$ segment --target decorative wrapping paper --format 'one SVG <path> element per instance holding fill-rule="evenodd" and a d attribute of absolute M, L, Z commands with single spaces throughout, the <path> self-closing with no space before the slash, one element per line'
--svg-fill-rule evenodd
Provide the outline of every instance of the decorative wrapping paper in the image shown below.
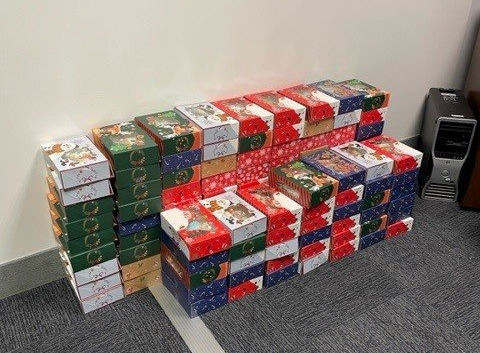
<path fill-rule="evenodd" d="M 308 220 L 306 220 L 302 222 L 300 234 L 303 235 L 313 232 L 316 230 L 321 229 L 332 224 L 333 215 L 333 211 L 323 215 L 319 217 Z"/>
<path fill-rule="evenodd" d="M 336 195 L 338 188 L 338 182 L 337 180 L 301 161 L 299 160 L 271 169 L 269 178 L 270 184 L 306 208 L 311 208 L 319 205 L 325 201 Z"/>
<path fill-rule="evenodd" d="M 300 236 L 300 229 L 301 227 L 299 222 L 295 223 L 288 226 L 273 230 L 268 230 L 266 238 L 266 246 L 270 246 L 284 242 L 296 238 Z"/>
<path fill-rule="evenodd" d="M 152 180 L 156 180 L 161 178 L 161 173 L 160 164 L 159 163 L 127 169 L 119 171 L 115 171 L 115 175 L 114 184 L 117 189 L 125 188 L 136 184 L 142 182 L 147 182 Z"/>
<path fill-rule="evenodd" d="M 204 297 L 200 299 L 190 303 L 188 299 L 190 294 L 181 282 L 173 280 L 162 270 L 162 281 L 164 285 L 179 302 L 186 312 L 192 318 L 227 304 L 228 300 L 228 296 L 225 287 L 225 290 L 216 294 Z M 212 293 L 209 290 L 208 294 Z"/>
<path fill-rule="evenodd" d="M 300 247 L 304 247 L 316 242 L 327 239 L 331 236 L 331 232 L 332 228 L 331 226 L 328 226 L 323 228 L 317 229 L 309 233 L 302 235 L 299 239 L 299 243 Z"/>
<path fill-rule="evenodd" d="M 230 264 L 230 273 L 236 273 L 261 263 L 264 263 L 265 259 L 265 251 L 263 250 L 264 251 L 259 251 L 252 254 L 247 255 L 236 260 L 231 261 Z"/>
<path fill-rule="evenodd" d="M 318 90 L 311 86 L 304 84 L 277 91 L 280 93 L 301 104 L 306 107 L 307 111 L 306 118 L 308 121 L 313 122 L 332 118 L 337 115 L 340 101 Z"/>
<path fill-rule="evenodd" d="M 343 191 L 363 183 L 365 179 L 365 169 L 348 160 L 329 148 L 320 148 L 320 149 L 304 154 L 301 159 L 305 163 L 326 174 L 339 181 L 338 191 Z"/>
<path fill-rule="evenodd" d="M 114 241 L 116 237 L 116 234 L 113 228 L 110 228 L 93 233 L 86 236 L 71 240 L 70 241 L 67 234 L 63 234 L 61 230 L 55 222 L 52 223 L 52 228 L 54 235 L 58 240 L 64 250 L 68 252 L 71 256 L 100 247 Z M 113 214 L 111 217 L 113 218 Z"/>
<path fill-rule="evenodd" d="M 310 137 L 331 132 L 334 128 L 334 122 L 335 122 L 334 118 L 328 118 L 330 119 L 326 119 L 312 122 L 308 121 L 305 122 L 304 133 L 304 137 Z"/>
<path fill-rule="evenodd" d="M 358 250 L 359 246 L 359 240 L 357 237 L 357 239 L 347 243 L 340 247 L 336 248 L 332 248 L 330 249 L 329 260 L 332 262 L 338 261 L 345 257 L 346 257 L 352 254 Z"/>
<path fill-rule="evenodd" d="M 187 202 L 175 208 L 161 212 L 161 220 L 162 228 L 167 234 L 177 245 L 190 261 L 194 260 L 220 252 L 229 249 L 231 245 L 230 235 L 227 229 L 204 207 L 196 202 Z"/>
<path fill-rule="evenodd" d="M 226 140 L 214 143 L 208 145 L 204 145 L 202 151 L 202 161 L 206 161 L 219 158 L 224 157 L 231 155 L 236 155 L 238 151 L 239 144 L 237 139 L 229 139 L 231 140 Z"/>
<path fill-rule="evenodd" d="M 204 198 L 209 198 L 227 192 L 237 192 L 235 191 L 239 188 L 238 187 L 236 183 L 235 184 L 223 187 L 224 188 L 213 190 L 212 192 L 208 193 L 203 193 L 202 196 Z"/>
<path fill-rule="evenodd" d="M 117 206 L 122 206 L 150 198 L 160 196 L 162 190 L 161 179 L 149 181 L 144 183 L 142 182 L 126 188 L 116 190 L 116 200 Z"/>
<path fill-rule="evenodd" d="M 122 223 L 117 217 L 117 231 L 120 236 L 124 236 L 145 230 L 152 227 L 156 226 L 160 224 L 160 216 L 158 213 L 150 216 L 145 217 L 141 219 L 138 219 Z"/>
<path fill-rule="evenodd" d="M 382 215 L 387 213 L 387 211 L 389 204 L 381 204 L 381 205 L 364 210 L 361 213 L 361 223 L 363 223 L 376 219 L 380 218 Z"/>
<path fill-rule="evenodd" d="M 232 185 L 236 185 L 237 179 L 237 171 L 231 171 L 229 172 L 215 175 L 211 177 L 205 178 L 201 180 L 201 187 L 203 195 L 220 193 L 227 187 Z"/>
<path fill-rule="evenodd" d="M 273 129 L 273 114 L 270 112 L 253 103 L 242 97 L 239 97 L 226 100 L 218 101 L 211 103 L 237 120 L 239 121 L 239 134 L 241 137 L 253 135 Z"/>
<path fill-rule="evenodd" d="M 257 252 L 265 250 L 266 244 L 266 234 L 262 233 L 253 237 L 232 245 L 229 252 L 230 258 L 230 262 L 252 254 Z"/>
<path fill-rule="evenodd" d="M 265 273 L 268 274 L 278 271 L 295 263 L 298 262 L 298 252 L 280 258 L 267 261 L 266 260 L 265 267 Z"/>
<path fill-rule="evenodd" d="M 171 110 L 162 112 L 136 117 L 135 122 L 156 142 L 159 147 L 162 157 L 173 155 L 187 151 L 201 149 L 203 144 L 202 135 L 202 130 L 196 124 Z"/>
<path fill-rule="evenodd" d="M 419 173 L 420 169 L 418 167 L 417 169 L 411 170 L 411 171 L 396 175 L 394 178 L 393 185 L 394 188 L 404 185 L 414 183 L 416 183 Z"/>
<path fill-rule="evenodd" d="M 47 166 L 54 169 L 58 174 L 61 187 L 67 189 L 102 180 L 109 179 L 111 176 L 109 161 L 91 141 L 87 136 L 79 136 L 81 137 L 47 143 L 41 146 Z"/>
<path fill-rule="evenodd" d="M 403 197 L 390 202 L 388 210 L 391 211 L 399 210 L 409 208 L 413 206 L 415 199 L 415 192 L 410 194 Z"/>
<path fill-rule="evenodd" d="M 124 298 L 124 293 L 122 285 L 119 285 L 101 294 L 90 297 L 85 300 L 79 300 L 83 311 L 86 314 Z M 75 288 L 73 283 L 72 286 L 78 298 L 78 292 L 76 286 Z"/>
<path fill-rule="evenodd" d="M 303 261 L 325 251 L 328 251 L 330 248 L 330 242 L 331 242 L 330 238 L 325 238 L 327 239 L 320 240 L 312 243 L 301 248 L 299 252 L 299 257 L 301 261 Z"/>
<path fill-rule="evenodd" d="M 367 111 L 362 111 L 359 124 L 360 126 L 383 122 L 386 118 L 387 117 L 388 107 L 384 107 L 384 108 L 375 109 Z"/>
<path fill-rule="evenodd" d="M 384 135 L 380 135 L 367 140 L 363 141 L 364 144 L 393 159 L 395 163 L 393 171 L 395 175 L 400 174 L 419 168 L 421 164 L 423 155 L 422 153 L 402 143 L 391 137 Z"/>
<path fill-rule="evenodd" d="M 303 221 L 305 221 L 317 218 L 323 216 L 327 219 L 331 219 L 333 216 L 333 210 L 335 206 L 336 196 L 325 201 L 318 205 L 313 208 L 307 209 L 304 208 L 303 213 Z"/>
<path fill-rule="evenodd" d="M 376 244 L 385 239 L 386 231 L 384 230 L 379 230 L 369 235 L 365 236 L 360 239 L 360 243 L 359 247 L 361 251 L 362 250 Z"/>
<path fill-rule="evenodd" d="M 237 192 L 240 196 L 259 210 L 268 217 L 268 230 L 278 229 L 301 221 L 303 208 L 297 203 L 286 196 L 267 185 L 261 183 L 237 190 Z"/>
<path fill-rule="evenodd" d="M 408 232 L 411 231 L 413 224 L 414 219 L 412 217 L 408 217 L 406 218 L 398 221 L 392 224 L 387 227 L 386 236 L 386 238 L 391 238 Z"/>
<path fill-rule="evenodd" d="M 176 204 L 180 203 L 186 200 L 197 200 L 201 198 L 202 192 L 201 186 L 201 182 L 192 182 L 187 184 L 186 184 L 164 190 L 163 190 L 161 195 L 165 206 L 175 203 Z"/>
<path fill-rule="evenodd" d="M 358 127 L 356 135 L 356 140 L 361 141 L 377 136 L 382 135 L 385 123 L 384 121 L 383 121 L 379 122 L 366 125 L 362 125 Z"/>
<path fill-rule="evenodd" d="M 364 185 L 360 184 L 354 187 L 343 191 L 337 194 L 335 198 L 335 207 L 341 207 L 358 201 L 362 199 L 364 190 Z"/>
<path fill-rule="evenodd" d="M 183 152 L 163 157 L 160 164 L 161 168 L 161 173 L 164 174 L 173 172 L 177 171 L 198 165 L 202 162 L 202 149 L 197 149 Z"/>
<path fill-rule="evenodd" d="M 175 112 L 192 121 L 202 129 L 204 146 L 205 145 L 211 144 L 219 142 L 238 138 L 239 132 L 239 125 L 238 121 L 227 114 L 210 103 L 205 102 L 203 103 L 199 103 L 175 107 Z"/>
<path fill-rule="evenodd" d="M 394 183 L 394 176 L 392 175 L 387 175 L 387 176 L 374 180 L 369 181 L 365 183 L 364 193 L 364 197 L 367 197 L 376 193 L 392 188 Z"/>
<path fill-rule="evenodd" d="M 368 84 L 357 79 L 352 79 L 340 82 L 338 82 L 342 85 L 354 91 L 364 94 L 364 100 L 362 106 L 363 111 L 369 111 L 375 109 L 383 108 L 388 106 L 390 97 L 390 93 Z"/>
<path fill-rule="evenodd" d="M 266 250 L 265 259 L 266 261 L 275 259 L 295 253 L 299 250 L 299 243 L 297 238 L 296 238 L 280 243 L 267 247 Z"/>
<path fill-rule="evenodd" d="M 228 172 L 229 171 L 237 170 L 236 155 L 231 155 L 229 156 L 223 157 L 207 161 L 202 162 L 201 167 L 201 178 L 207 178 L 219 174 Z"/>
<path fill-rule="evenodd" d="M 300 262 L 299 261 L 298 273 L 301 274 L 306 274 L 324 264 L 328 262 L 328 258 L 329 250 L 325 250 L 325 251 Z"/>
<path fill-rule="evenodd" d="M 116 273 L 111 275 L 95 281 L 86 284 L 81 286 L 77 286 L 76 291 L 80 300 L 86 300 L 91 297 L 99 295 L 108 291 L 122 284 L 119 272 Z M 71 273 L 68 273 L 68 269 L 67 271 L 69 278 L 71 278 Z"/>
<path fill-rule="evenodd" d="M 393 169 L 393 160 L 368 147 L 357 141 L 353 141 L 331 148 L 336 152 L 351 161 L 366 169 L 366 174 L 365 181 L 368 181 L 380 178 L 387 175 L 391 174 Z"/>
<path fill-rule="evenodd" d="M 389 225 L 393 224 L 402 219 L 407 218 L 411 216 L 413 211 L 413 207 L 414 206 L 403 209 L 388 210 L 387 214 L 388 218 L 388 220 L 387 224 Z"/>
<path fill-rule="evenodd" d="M 305 124 L 304 122 L 293 125 L 286 126 L 274 129 L 273 132 L 273 140 L 272 145 L 278 145 L 297 140 L 304 136 L 304 130 Z"/>
<path fill-rule="evenodd" d="M 346 244 L 347 243 L 354 241 L 358 241 L 360 237 L 360 232 L 361 228 L 360 225 L 358 225 L 354 227 L 334 235 L 332 235 L 330 245 L 332 249 L 336 249 Z"/>
<path fill-rule="evenodd" d="M 300 152 L 303 148 L 302 140 L 297 140 L 289 142 L 288 142 L 284 144 L 278 145 L 272 147 L 272 153 L 271 158 L 274 159 L 278 159 L 284 157 L 292 156 L 293 155 L 298 156 Z"/>
<path fill-rule="evenodd" d="M 357 214 L 350 217 L 333 222 L 331 231 L 332 235 L 338 234 L 339 233 L 343 231 L 361 224 L 360 221 L 360 214 Z"/>
<path fill-rule="evenodd" d="M 304 124 L 306 113 L 306 108 L 294 101 L 274 91 L 267 91 L 259 93 L 245 96 L 245 98 L 274 114 L 274 129 L 282 128 L 282 127 L 299 124 Z"/>
<path fill-rule="evenodd" d="M 264 272 L 264 264 L 263 262 L 247 268 L 243 270 L 239 271 L 235 273 L 231 273 L 229 277 L 229 284 L 228 282 L 229 287 L 234 287 L 244 282 L 260 276 L 263 276 Z"/>
<path fill-rule="evenodd" d="M 328 143 L 330 147 L 332 147 L 348 142 L 355 140 L 356 134 L 357 126 L 355 123 L 354 125 L 350 125 L 336 129 L 332 130 L 328 135 L 329 139 Z"/>
<path fill-rule="evenodd" d="M 344 127 L 351 125 L 357 124 L 360 122 L 361 110 L 359 109 L 346 113 L 337 115 L 334 119 L 334 129 L 336 129 Z"/>
<path fill-rule="evenodd" d="M 376 219 L 363 223 L 362 222 L 360 236 L 362 237 L 370 234 L 376 231 L 385 229 L 386 228 L 387 220 L 387 215 L 382 215 L 380 218 Z"/>
<path fill-rule="evenodd" d="M 296 275 L 298 270 L 298 263 L 294 263 L 294 264 L 280 270 L 264 276 L 264 287 L 267 288 L 271 287 Z"/>
<path fill-rule="evenodd" d="M 336 221 L 351 217 L 352 216 L 361 212 L 361 209 L 363 204 L 363 200 L 360 200 L 360 201 L 347 205 L 337 208 L 334 210 L 333 221 L 336 222 Z"/>
<path fill-rule="evenodd" d="M 236 244 L 259 234 L 266 232 L 267 226 L 267 217 L 233 192 L 228 192 L 207 199 L 201 200 L 200 203 L 214 215 L 229 230 L 232 240 L 232 244 Z"/>
<path fill-rule="evenodd" d="M 352 90 L 348 87 L 342 85 L 331 80 L 325 80 L 310 84 L 309 86 L 313 87 L 340 101 L 338 112 L 338 114 L 344 114 L 355 110 L 362 109 L 365 93 Z"/>
<path fill-rule="evenodd" d="M 117 203 L 117 216 L 120 222 L 125 222 L 141 218 L 160 212 L 162 209 L 162 197 L 158 196 L 135 202 L 129 204 L 121 205 Z"/>
<path fill-rule="evenodd" d="M 149 272 L 155 271 L 160 269 L 160 255 L 158 254 L 138 261 L 121 267 L 122 279 L 125 281 L 127 281 L 140 276 L 144 275 Z"/>
<path fill-rule="evenodd" d="M 271 147 L 273 140 L 273 131 L 269 129 L 269 131 L 261 133 L 254 135 L 243 137 L 239 139 L 238 148 L 238 153 L 240 154 L 245 153 L 251 151 L 258 150 Z"/>
<path fill-rule="evenodd" d="M 237 168 L 242 169 L 270 162 L 272 154 L 272 148 L 270 147 L 260 149 L 238 154 L 237 157 Z"/>
<path fill-rule="evenodd" d="M 263 164 L 245 168 L 237 170 L 236 184 L 240 187 L 263 178 L 268 177 L 269 173 L 270 167 L 269 163 L 265 163 Z"/>
<path fill-rule="evenodd" d="M 255 292 L 263 288 L 263 276 L 259 276 L 259 277 L 249 280 L 234 287 L 228 288 L 228 301 L 231 302 L 242 298 L 247 295 Z"/>
<path fill-rule="evenodd" d="M 392 189 L 391 199 L 392 201 L 403 197 L 415 192 L 415 188 L 416 184 L 414 181 L 413 183 L 397 186 Z"/>
<path fill-rule="evenodd" d="M 115 171 L 122 170 L 159 163 L 160 158 L 159 151 L 157 144 L 149 137 L 147 133 L 132 121 L 128 121 L 99 128 L 93 128 L 92 133 L 95 144 L 105 153 L 110 160 Z"/>
<path fill-rule="evenodd" d="M 135 246 L 127 249 L 123 249 L 118 252 L 118 258 L 121 265 L 127 265 L 160 253 L 160 239 L 157 238 L 148 242 L 142 243 Z"/>
<path fill-rule="evenodd" d="M 364 210 L 384 204 L 388 203 L 390 201 L 391 189 L 388 189 L 372 195 L 371 195 L 367 197 L 363 200 L 362 210 Z"/>
<path fill-rule="evenodd" d="M 333 133 L 333 131 L 322 134 L 316 135 L 311 137 L 305 138 L 301 141 L 302 143 L 301 150 L 299 151 L 305 153 L 308 151 L 314 150 L 319 148 L 328 147 L 330 144 L 331 137 Z"/>
<path fill-rule="evenodd" d="M 201 180 L 201 165 L 197 165 L 168 173 L 162 175 L 161 182 L 162 180 L 162 188 L 166 189 L 186 184 L 192 182 L 196 182 Z"/>
<path fill-rule="evenodd" d="M 275 159 L 272 159 L 270 163 L 270 167 L 273 168 L 277 167 L 284 164 L 289 163 L 298 159 L 299 157 L 299 155 L 293 155 L 291 156 L 287 156 Z"/>
<path fill-rule="evenodd" d="M 131 280 L 124 282 L 124 290 L 126 295 L 132 294 L 138 291 L 149 287 L 155 284 L 160 282 L 161 278 L 161 274 L 160 270 L 156 270 L 140 276 Z"/>

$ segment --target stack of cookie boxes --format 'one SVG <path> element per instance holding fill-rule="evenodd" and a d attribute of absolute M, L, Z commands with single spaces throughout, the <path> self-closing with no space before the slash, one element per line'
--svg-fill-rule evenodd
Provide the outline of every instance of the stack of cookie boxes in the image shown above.
<path fill-rule="evenodd" d="M 159 156 L 158 147 L 150 137 L 137 125 L 132 121 L 120 123 L 93 129 L 94 141 L 110 160 L 115 174 L 114 186 L 116 199 L 117 213 L 116 217 L 118 238 L 117 242 L 123 280 L 126 294 L 130 294 L 146 287 L 160 280 L 159 267 L 160 238 L 159 215 L 162 207 Z"/>
<path fill-rule="evenodd" d="M 298 238 L 300 234 L 302 211 L 302 206 L 297 203 L 276 189 L 266 184 L 261 183 L 257 183 L 238 190 L 237 194 L 250 204 L 261 211 L 267 217 L 266 236 L 265 263 L 265 273 L 263 283 L 263 287 L 270 287 L 295 275 L 298 270 L 299 243 Z"/>
<path fill-rule="evenodd" d="M 267 217 L 233 192 L 228 192 L 223 194 L 202 200 L 201 204 L 211 212 L 216 218 L 220 220 L 229 231 L 232 245 L 229 252 L 230 256 L 230 261 L 228 287 L 228 296 L 229 302 L 236 300 L 263 287 L 263 280 L 265 260 L 265 253 L 267 222 Z"/>
<path fill-rule="evenodd" d="M 196 124 L 180 115 L 174 111 L 167 111 L 134 118 L 136 122 L 155 141 L 159 148 L 161 156 L 161 172 L 162 190 L 161 194 L 164 207 L 172 207 L 180 202 L 200 199 L 202 194 L 201 178 L 202 146 L 203 148 L 202 131 Z"/>
<path fill-rule="evenodd" d="M 86 136 L 53 142 L 42 145 L 48 172 L 47 180 L 49 188 L 48 199 L 53 230 L 68 279 L 71 284 L 84 312 L 89 312 L 120 299 L 124 296 L 114 240 L 113 217 L 114 204 L 110 182 L 111 173 L 109 162 L 105 157 Z"/>
<path fill-rule="evenodd" d="M 389 157 L 394 160 L 391 200 L 388 210 L 388 215 L 387 238 L 402 234 L 410 230 L 413 222 L 412 213 L 415 196 L 415 186 L 419 171 L 423 155 L 422 153 L 402 143 L 391 137 L 382 135 L 363 141 L 364 144 L 381 154 Z"/>
<path fill-rule="evenodd" d="M 228 300 L 229 251 L 231 244 L 231 238 L 229 230 L 208 210 L 197 201 L 193 200 L 178 205 L 161 213 L 162 239 L 161 250 L 162 272 L 162 281 L 165 286 L 180 303 L 190 317 L 197 316 L 226 304 Z"/>
<path fill-rule="evenodd" d="M 361 141 L 376 136 L 381 135 L 383 130 L 387 113 L 390 96 L 390 93 L 355 79 L 343 81 L 340 84 L 352 90 L 365 95 L 362 106 L 362 110 L 356 136 L 356 140 Z"/>
<path fill-rule="evenodd" d="M 300 204 L 303 208 L 299 242 L 300 250 L 299 254 L 300 258 L 298 272 L 304 274 L 309 272 L 327 261 L 330 248 L 330 242 L 331 226 L 333 217 L 335 197 L 338 191 L 338 182 L 337 180 L 299 160 L 274 168 L 270 174 L 270 184 L 292 199 Z"/>
<path fill-rule="evenodd" d="M 214 102 L 213 104 L 220 109 L 234 118 L 239 121 L 239 145 L 237 158 L 236 185 L 241 187 L 255 180 L 267 177 L 270 166 L 271 153 L 273 138 L 273 128 L 274 118 L 272 113 L 242 97 Z M 225 186 L 224 183 L 218 183 L 220 187 Z"/>
<path fill-rule="evenodd" d="M 239 146 L 238 142 L 239 132 L 239 122 L 235 119 L 209 102 L 189 105 L 177 106 L 174 110 L 183 117 L 191 121 L 201 129 L 201 133 L 203 144 L 202 151 L 201 174 L 201 194 L 198 198 L 202 196 L 209 196 L 220 192 L 231 187 L 236 187 L 237 177 L 237 154 Z"/>

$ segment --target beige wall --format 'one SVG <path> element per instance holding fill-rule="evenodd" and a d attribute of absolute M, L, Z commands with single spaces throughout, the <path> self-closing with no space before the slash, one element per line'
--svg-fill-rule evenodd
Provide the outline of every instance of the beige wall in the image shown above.
<path fill-rule="evenodd" d="M 169 1 L 163 0 L 141 1 L 5 0 L 0 2 L 0 115 L 3 124 L 2 199 L 0 206 L 0 263 L 53 247 L 45 196 L 44 171 L 38 145 L 51 139 L 86 133 L 94 126 L 124 120 L 137 115 L 169 108 L 175 104 L 227 97 L 270 88 L 278 88 L 301 82 L 330 78 L 338 80 L 357 77 L 392 91 L 391 112 L 385 131 L 401 139 L 417 134 L 423 97 L 430 86 L 461 86 L 466 64 L 462 56 L 464 35 L 471 0 L 410 0 L 398 1 L 366 0 L 362 1 L 348 0 L 327 1 L 315 0 Z"/>

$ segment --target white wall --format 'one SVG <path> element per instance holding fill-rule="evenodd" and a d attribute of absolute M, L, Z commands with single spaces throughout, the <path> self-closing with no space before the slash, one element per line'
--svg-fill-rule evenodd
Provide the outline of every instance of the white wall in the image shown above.
<path fill-rule="evenodd" d="M 5 0 L 0 3 L 0 113 L 4 143 L 1 177 L 2 195 L 0 207 L 0 263 L 53 247 L 45 196 L 44 171 L 38 145 L 51 139 L 89 132 L 93 126 L 125 120 L 134 116 L 169 108 L 175 104 L 228 97 L 270 88 L 279 88 L 301 82 L 330 78 L 338 80 L 357 77 L 392 91 L 391 112 L 385 131 L 401 139 L 417 134 L 423 97 L 430 86 L 461 86 L 466 63 L 461 57 L 465 26 L 472 0 L 413 0 L 395 1 L 373 0 L 340 0 L 332 1 L 310 0 L 234 0 L 212 1 L 162 0 L 141 1 Z"/>

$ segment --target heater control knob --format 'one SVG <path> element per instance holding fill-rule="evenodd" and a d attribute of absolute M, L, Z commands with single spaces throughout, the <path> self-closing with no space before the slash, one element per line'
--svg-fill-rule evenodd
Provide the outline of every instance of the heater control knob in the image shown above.
<path fill-rule="evenodd" d="M 446 169 L 442 171 L 441 174 L 443 177 L 448 177 L 450 174 L 449 170 L 446 170 Z"/>

